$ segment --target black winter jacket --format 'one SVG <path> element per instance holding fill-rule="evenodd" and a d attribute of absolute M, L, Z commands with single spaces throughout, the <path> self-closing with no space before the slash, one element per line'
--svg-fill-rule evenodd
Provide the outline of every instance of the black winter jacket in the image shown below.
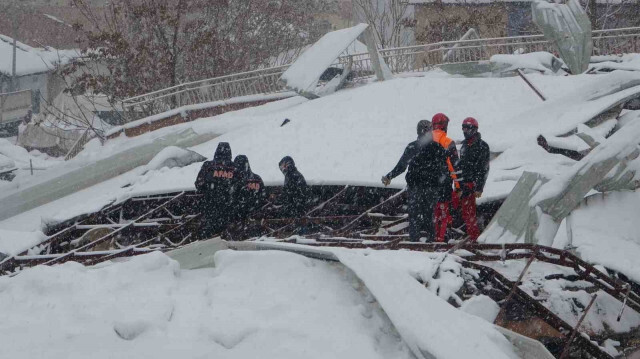
<path fill-rule="evenodd" d="M 402 156 L 397 164 L 392 171 L 387 174 L 387 178 L 394 178 L 408 169 L 406 176 L 406 182 L 409 187 L 433 187 L 442 188 L 448 179 L 449 173 L 446 162 L 447 157 L 445 149 L 439 144 L 433 141 L 431 133 L 429 133 L 408 144 Z"/>
<path fill-rule="evenodd" d="M 235 163 L 238 176 L 236 183 L 236 188 L 234 191 L 234 205 L 236 209 L 236 212 L 240 218 L 244 218 L 263 206 L 266 202 L 266 193 L 264 188 L 264 184 L 260 176 L 252 172 L 246 157 L 247 156 L 239 155 L 234 162 Z"/>
<path fill-rule="evenodd" d="M 484 188 L 490 167 L 490 149 L 487 143 L 481 139 L 480 133 L 477 133 L 474 137 L 464 140 L 460 153 L 460 160 L 457 167 L 461 173 L 458 177 L 462 188 L 463 192 L 472 190 L 475 192 L 482 192 Z M 469 184 L 471 184 L 472 189 L 469 189 Z"/>
<path fill-rule="evenodd" d="M 204 162 L 196 179 L 195 184 L 197 191 L 203 193 L 206 197 L 206 201 L 214 201 L 217 203 L 230 204 L 232 199 L 233 192 L 238 175 L 235 167 L 231 159 L 231 151 L 227 143 L 220 143 L 213 160 Z"/>
<path fill-rule="evenodd" d="M 283 215 L 291 217 L 296 217 L 304 214 L 310 199 L 310 192 L 304 176 L 300 173 L 294 165 L 290 165 L 286 170 L 284 184 L 282 192 L 281 202 L 283 206 Z"/>

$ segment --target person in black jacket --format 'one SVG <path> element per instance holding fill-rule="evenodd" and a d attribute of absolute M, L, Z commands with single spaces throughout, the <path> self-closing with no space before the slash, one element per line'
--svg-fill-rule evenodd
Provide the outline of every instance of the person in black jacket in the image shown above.
<path fill-rule="evenodd" d="M 297 169 L 293 160 L 290 156 L 286 156 L 279 161 L 279 168 L 285 177 L 284 184 L 280 200 L 282 205 L 281 214 L 287 217 L 293 218 L 302 216 L 305 212 L 309 199 L 309 189 L 304 177 Z"/>
<path fill-rule="evenodd" d="M 234 159 L 234 163 L 238 177 L 236 183 L 236 188 L 234 192 L 234 210 L 237 218 L 242 221 L 246 219 L 254 212 L 263 206 L 266 201 L 266 193 L 264 188 L 264 184 L 260 176 L 252 172 L 248 159 L 245 155 L 239 155 Z"/>
<path fill-rule="evenodd" d="M 418 139 L 408 144 L 401 158 L 392 171 L 382 177 L 382 181 L 385 186 L 390 184 L 391 180 L 401 174 L 408 168 L 406 177 L 409 211 L 409 224 L 410 240 L 414 242 L 419 241 L 422 232 L 426 232 L 426 239 L 430 242 L 435 239 L 434 222 L 434 208 L 443 191 L 443 187 L 447 182 L 449 174 L 446 160 L 447 158 L 445 149 L 438 143 L 433 140 L 430 121 L 421 120 L 417 127 Z"/>
<path fill-rule="evenodd" d="M 487 143 L 481 139 L 481 135 L 478 131 L 479 125 L 476 119 L 469 117 L 463 121 L 462 128 L 465 139 L 460 152 L 460 159 L 457 167 L 461 172 L 458 178 L 461 190 L 460 203 L 462 216 L 466 226 L 466 231 L 469 237 L 472 241 L 476 241 L 480 234 L 477 222 L 476 213 L 476 198 L 481 197 L 489 171 L 490 149 Z"/>
<path fill-rule="evenodd" d="M 204 195 L 201 204 L 201 211 L 203 219 L 201 233 L 203 237 L 209 236 L 222 231 L 233 217 L 232 206 L 233 192 L 235 188 L 235 183 L 237 179 L 237 172 L 231 159 L 232 157 L 230 145 L 226 142 L 219 143 L 212 161 L 205 161 L 202 166 L 195 182 L 196 191 Z"/>

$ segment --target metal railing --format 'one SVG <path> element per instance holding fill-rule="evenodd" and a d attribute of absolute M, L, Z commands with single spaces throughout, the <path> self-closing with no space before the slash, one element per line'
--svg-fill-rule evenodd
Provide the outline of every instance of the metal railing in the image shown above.
<path fill-rule="evenodd" d="M 83 149 L 85 144 L 87 143 L 93 138 L 90 133 L 91 129 L 92 128 L 87 128 L 82 134 L 74 143 L 67 153 L 64 158 L 65 160 L 66 161 L 76 156 Z"/>
<path fill-rule="evenodd" d="M 278 82 L 279 78 L 290 65 L 286 65 L 257 70 L 186 83 L 126 99 L 122 102 L 126 120 L 130 121 L 164 112 L 187 105 L 221 101 L 227 99 L 258 94 L 279 92 L 284 89 Z"/>
<path fill-rule="evenodd" d="M 278 80 L 290 64 L 280 66 L 235 74 L 183 84 L 123 100 L 126 120 L 130 121 L 168 111 L 182 106 L 226 100 L 231 98 L 279 92 L 285 90 Z M 381 49 L 380 53 L 393 73 L 420 72 L 444 65 L 489 60 L 494 54 L 515 54 L 542 51 L 557 53 L 555 45 L 546 40 L 543 35 L 524 36 L 450 41 L 404 47 Z M 592 31 L 592 36 L 594 47 L 594 55 L 606 55 L 640 52 L 640 27 Z M 332 66 L 342 68 L 346 67 L 352 61 L 352 70 L 356 79 L 369 77 L 374 75 L 368 52 L 339 57 Z"/>

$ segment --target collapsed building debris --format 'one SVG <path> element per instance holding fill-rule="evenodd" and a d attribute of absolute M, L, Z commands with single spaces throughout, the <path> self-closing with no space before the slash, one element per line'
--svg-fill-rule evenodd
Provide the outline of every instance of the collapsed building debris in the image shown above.
<path fill-rule="evenodd" d="M 611 358 L 593 340 L 599 343 L 612 337 L 610 333 L 590 333 L 592 340 L 586 339 L 584 335 L 571 335 L 576 329 L 550 307 L 543 295 L 536 295 L 531 288 L 538 291 L 523 273 L 523 281 L 510 279 L 491 263 L 501 263 L 523 261 L 546 263 L 566 270 L 554 270 L 547 273 L 545 280 L 559 280 L 586 283 L 575 290 L 569 284 L 562 290 L 572 292 L 576 290 L 605 294 L 602 300 L 617 302 L 622 311 L 640 312 L 640 286 L 623 276 L 610 277 L 568 251 L 531 244 L 478 244 L 469 242 L 424 244 L 407 242 L 404 192 L 392 189 L 349 186 L 314 186 L 315 202 L 303 218 L 280 218 L 264 207 L 261 215 L 248 222 L 233 234 L 238 239 L 247 239 L 247 233 L 254 234 L 255 246 L 264 240 L 303 244 L 309 247 L 333 248 L 338 247 L 383 250 L 405 250 L 431 252 L 448 252 L 460 258 L 463 267 L 467 268 L 464 291 L 459 295 L 464 299 L 479 295 L 486 295 L 501 306 L 504 312 L 495 323 L 519 334 L 539 340 L 556 356 L 568 347 L 572 357 L 580 357 Z M 123 202 L 111 205 L 98 212 L 48 226 L 49 237 L 39 245 L 16 256 L 8 257 L 0 261 L 0 273 L 14 275 L 24 268 L 40 264 L 49 265 L 72 261 L 90 265 L 113 259 L 147 253 L 154 250 L 169 251 L 201 239 L 198 235 L 200 216 L 197 202 L 200 196 L 192 191 L 132 198 Z M 620 342 L 623 349 L 633 345 L 631 340 L 620 340 L 626 333 L 615 333 L 614 337 Z M 493 216 L 499 204 L 481 206 L 487 217 Z M 462 238 L 461 234 L 455 228 L 449 232 L 449 238 Z M 583 308 L 573 304 L 578 318 Z M 269 192 L 277 192 L 280 188 L 269 188 Z M 531 327 L 541 329 L 532 333 Z"/>

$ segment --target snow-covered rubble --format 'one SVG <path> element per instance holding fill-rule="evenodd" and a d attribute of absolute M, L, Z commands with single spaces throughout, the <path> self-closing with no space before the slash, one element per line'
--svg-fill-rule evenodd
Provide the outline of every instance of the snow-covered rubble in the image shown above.
<path fill-rule="evenodd" d="M 588 67 L 596 71 L 610 71 L 615 70 L 636 71 L 640 71 L 640 54 L 625 54 L 621 56 L 593 56 L 591 60 L 592 64 Z"/>
<path fill-rule="evenodd" d="M 585 291 L 593 286 L 590 282 L 579 280 L 571 281 L 565 278 L 575 277 L 575 272 L 570 268 L 562 267 L 547 263 L 534 261 L 529 268 L 522 280 L 523 285 L 519 287 L 533 297 L 538 299 L 548 308 L 571 326 L 576 326 L 582 312 L 594 295 Z M 603 291 L 597 291 L 598 296 L 592 309 L 588 312 L 582 325 L 581 330 L 592 335 L 601 335 L 605 333 L 626 333 L 640 325 L 640 315 L 630 308 L 626 308 L 620 321 L 616 320 L 621 309 L 622 303 Z M 483 264 L 494 268 L 511 280 L 514 281 L 518 278 L 526 264 L 526 260 L 511 260 L 504 263 L 498 262 L 488 262 Z M 546 279 L 551 274 L 564 276 L 564 278 Z"/>
<path fill-rule="evenodd" d="M 381 305 L 417 358 L 461 358 L 465 357 L 486 358 L 517 358 L 512 346 L 502 334 L 495 330 L 491 324 L 479 318 L 456 309 L 437 296 L 446 286 L 429 284 L 428 291 L 402 269 L 406 266 L 394 266 L 376 258 L 371 259 L 372 253 L 360 253 L 344 250 L 333 251 L 342 262 L 360 277 Z M 422 271 L 428 271 L 427 276 L 430 280 L 438 269 L 445 273 L 453 270 L 456 266 L 445 259 L 438 258 L 430 261 L 427 269 L 424 263 Z M 452 277 L 440 276 L 440 282 L 449 282 L 455 278 L 462 279 L 454 275 Z M 382 258 L 385 254 L 378 254 Z"/>

